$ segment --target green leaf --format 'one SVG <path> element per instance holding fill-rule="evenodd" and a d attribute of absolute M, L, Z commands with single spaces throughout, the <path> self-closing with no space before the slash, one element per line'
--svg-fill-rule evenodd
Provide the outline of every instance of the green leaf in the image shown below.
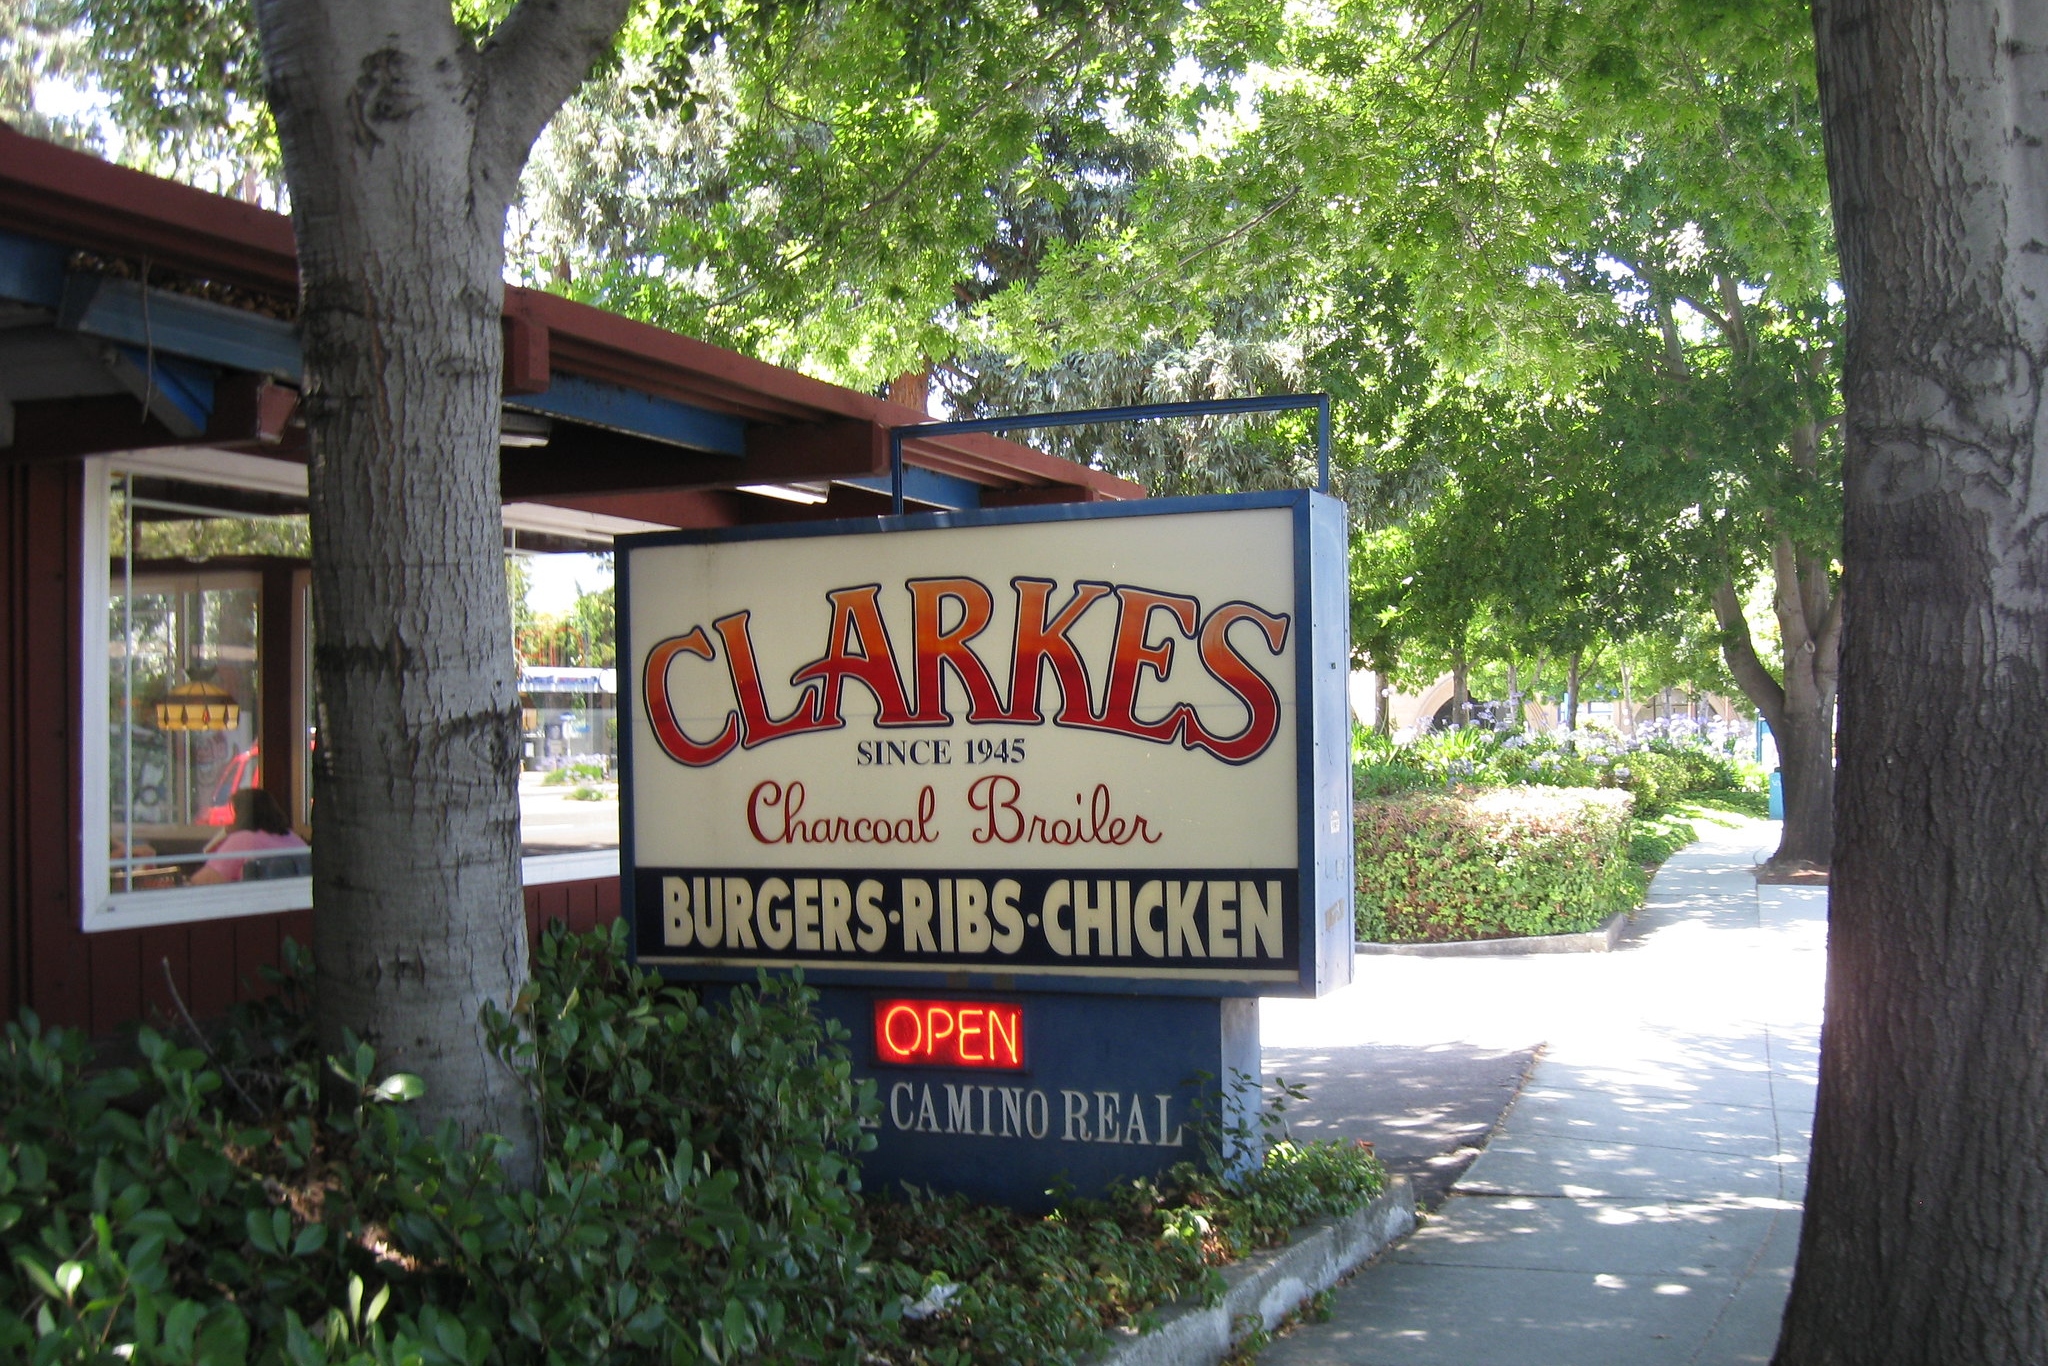
<path fill-rule="evenodd" d="M 65 1261 L 57 1267 L 54 1277 L 55 1283 L 64 1298 L 68 1301 L 83 1280 L 86 1268 L 82 1263 L 75 1261 Z"/>
<path fill-rule="evenodd" d="M 252 1209 L 246 1213 L 244 1223 L 249 1241 L 260 1251 L 274 1255 L 280 1252 L 279 1242 L 270 1217 L 271 1211 Z"/>
<path fill-rule="evenodd" d="M 15 1259 L 17 1266 L 36 1287 L 41 1294 L 51 1299 L 64 1299 L 65 1294 L 46 1268 L 32 1257 L 24 1253 L 17 1253 Z"/>
<path fill-rule="evenodd" d="M 374 1088 L 373 1094 L 378 1100 L 388 1102 L 408 1102 L 417 1099 L 425 1094 L 425 1083 L 418 1075 L 407 1073 L 394 1073 L 387 1077 Z"/>

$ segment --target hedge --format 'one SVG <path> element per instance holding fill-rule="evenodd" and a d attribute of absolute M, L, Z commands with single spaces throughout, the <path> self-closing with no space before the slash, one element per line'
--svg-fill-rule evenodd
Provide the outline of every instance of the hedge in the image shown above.
<path fill-rule="evenodd" d="M 24 1014 L 0 1033 L 0 1361 L 35 1366 L 363 1366 L 985 1366 L 1022 1360 L 1060 1366 L 1099 1346 L 1113 1327 L 1189 1290 L 1221 1285 L 1215 1266 L 1252 1248 L 1280 1243 L 1303 1220 L 1359 1208 L 1385 1181 L 1368 1144 L 1271 1142 L 1264 1165 L 1229 1174 L 1191 1164 L 1040 1218 L 938 1198 L 890 1199 L 861 1190 L 858 1161 L 877 1108 L 872 1087 L 851 1078 L 842 1031 L 811 1011 L 815 993 L 800 981 L 766 980 L 713 1006 L 630 966 L 623 923 L 575 937 L 550 929 L 512 1018 L 494 1016 L 495 1044 L 531 1092 L 543 1137 L 543 1180 L 531 1191 L 506 1182 L 498 1139 L 419 1131 L 409 1111 L 419 1079 L 381 1074 L 368 1044 L 322 1059 L 307 1019 L 312 963 L 290 945 L 274 998 L 238 1009 L 232 1025 L 194 1049 L 147 1028 L 135 1037 L 138 1067 L 104 1065 L 81 1037 Z M 912 1309 L 936 1296 L 945 1308 L 919 1319 Z M 1258 1122 L 1276 1138 L 1278 1102 Z"/>
<path fill-rule="evenodd" d="M 1628 825 L 1634 798 L 1626 791 L 1607 789 L 1516 787 L 1473 793 L 1413 793 L 1364 802 L 1355 811 L 1358 938 L 1372 942 L 1409 943 L 1500 938 L 1586 931 L 1636 904 L 1642 872 L 1628 854 Z"/>

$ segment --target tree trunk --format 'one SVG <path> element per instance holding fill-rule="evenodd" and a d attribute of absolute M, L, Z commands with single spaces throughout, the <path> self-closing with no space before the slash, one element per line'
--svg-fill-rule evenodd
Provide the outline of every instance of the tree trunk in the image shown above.
<path fill-rule="evenodd" d="M 530 1121 L 516 1077 L 490 1051 L 478 1017 L 485 1001 L 508 1009 L 525 974 L 527 949 L 519 879 L 518 710 L 504 571 L 498 477 L 503 239 L 506 210 L 534 136 L 582 78 L 623 13 L 624 0 L 517 7 L 480 51 L 454 27 L 446 0 L 257 0 L 269 98 L 279 128 L 298 239 L 310 469 L 319 743 L 314 774 L 318 828 L 314 849 L 317 1034 L 331 1053 L 352 1030 L 377 1046 L 382 1070 L 416 1072 L 427 1082 L 421 1120 L 512 1137 L 520 1170 L 530 1164 Z"/>
<path fill-rule="evenodd" d="M 1463 730 L 1469 723 L 1469 667 L 1462 647 L 1453 655 L 1452 668 L 1453 691 L 1452 696 L 1452 729 Z"/>
<path fill-rule="evenodd" d="M 1373 670 L 1374 690 L 1373 730 L 1377 735 L 1390 738 L 1392 732 L 1391 710 L 1392 678 L 1396 664 L 1393 658 L 1372 657 L 1367 661 Z"/>
<path fill-rule="evenodd" d="M 1808 1205 L 1776 1366 L 2035 1365 L 2048 1360 L 2048 861 L 2048 441 L 2041 419 L 2048 299 L 2048 11 L 2036 3 L 1821 1 L 1815 8 L 1824 119 L 1847 310 L 1844 563 L 1853 612 L 1845 635 L 1842 798 L 1831 891 L 1828 996 Z"/>
<path fill-rule="evenodd" d="M 1773 551 L 1774 609 L 1779 621 L 1785 661 L 1783 681 L 1773 677 L 1756 653 L 1732 578 L 1723 578 L 1712 601 L 1722 632 L 1723 655 L 1732 676 L 1769 725 L 1778 743 L 1786 809 L 1780 845 L 1770 861 L 1772 867 L 1828 866 L 1834 839 L 1834 723 L 1843 594 L 1830 591 L 1827 558 L 1800 552 L 1782 535 Z"/>
<path fill-rule="evenodd" d="M 1635 723 L 1631 690 L 1631 675 L 1627 666 L 1620 666 L 1620 701 L 1619 732 L 1625 738 L 1633 738 Z"/>
<path fill-rule="evenodd" d="M 1575 731 L 1579 700 L 1582 652 L 1575 649 L 1570 658 L 1568 669 L 1564 717 L 1564 729 L 1568 732 Z"/>

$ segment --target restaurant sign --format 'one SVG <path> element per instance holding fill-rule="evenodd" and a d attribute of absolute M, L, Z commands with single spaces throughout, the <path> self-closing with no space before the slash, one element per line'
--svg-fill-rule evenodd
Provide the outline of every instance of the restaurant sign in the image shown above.
<path fill-rule="evenodd" d="M 1319 994 L 1349 980 L 1351 940 L 1345 545 L 1341 504 L 1307 491 L 646 535 L 619 541 L 626 882 L 639 962 L 687 979 L 750 978 L 758 968 L 802 967 L 817 980 L 844 984 L 1199 995 Z M 997 1049 L 997 1016 L 953 1016 L 990 1032 L 971 1037 Z M 912 1013 L 898 1012 L 894 1038 L 911 1039 Z M 916 1015 L 919 1040 L 947 1016 Z"/>

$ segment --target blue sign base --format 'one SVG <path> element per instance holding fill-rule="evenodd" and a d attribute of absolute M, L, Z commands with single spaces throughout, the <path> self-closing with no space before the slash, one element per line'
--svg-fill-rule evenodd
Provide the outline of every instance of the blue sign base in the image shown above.
<path fill-rule="evenodd" d="M 863 1183 L 871 1193 L 898 1191 L 905 1185 L 1041 1213 L 1061 1195 L 1097 1196 L 1113 1181 L 1160 1174 L 1180 1161 L 1205 1161 L 1204 1137 L 1232 1129 L 1254 1133 L 1261 1065 L 1256 999 L 1069 995 L 1056 993 L 909 993 L 833 987 L 820 990 L 820 1010 L 848 1027 L 855 1076 L 873 1079 L 880 1102 L 875 1149 L 863 1157 Z M 1022 1069 L 893 1064 L 881 1056 L 876 1037 L 876 1003 L 907 998 L 923 1002 L 946 1001 L 1015 1005 L 1021 1011 Z M 1256 1160 L 1248 1151 L 1231 1154 L 1238 1161 Z M 1250 1087 L 1229 1085 L 1237 1077 L 1250 1078 Z"/>

